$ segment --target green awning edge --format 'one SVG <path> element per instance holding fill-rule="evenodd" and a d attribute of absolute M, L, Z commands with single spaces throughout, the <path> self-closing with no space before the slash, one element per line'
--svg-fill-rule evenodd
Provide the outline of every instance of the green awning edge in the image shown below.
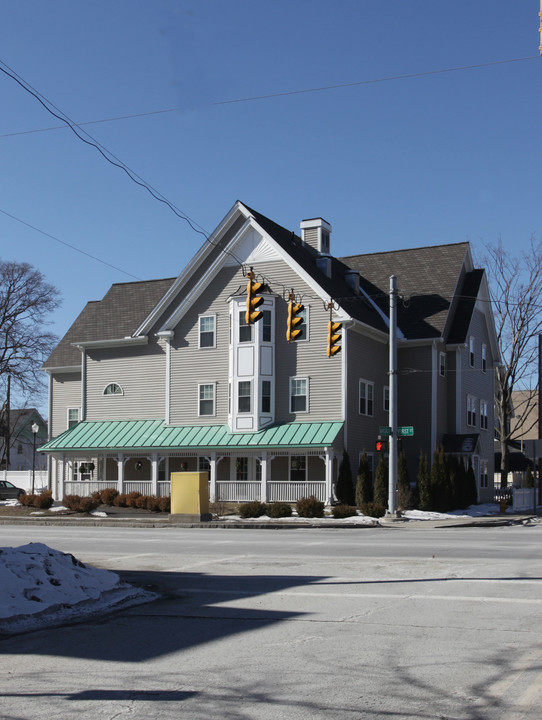
<path fill-rule="evenodd" d="M 177 426 L 167 425 L 161 420 L 106 420 L 102 421 L 82 421 L 42 446 L 40 452 L 55 453 L 133 451 L 170 451 L 206 449 L 226 450 L 231 449 L 279 448 L 285 447 L 308 448 L 331 446 L 344 425 L 343 421 L 313 422 L 297 422 L 275 425 L 254 433 L 233 433 L 225 425 Z"/>

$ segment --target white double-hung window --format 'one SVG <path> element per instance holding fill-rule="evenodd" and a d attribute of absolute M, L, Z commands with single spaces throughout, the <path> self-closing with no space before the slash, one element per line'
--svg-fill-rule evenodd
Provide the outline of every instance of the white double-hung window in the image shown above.
<path fill-rule="evenodd" d="M 215 403 L 215 383 L 210 383 L 208 384 L 200 384 L 199 386 L 199 416 L 212 416 L 216 414 Z"/>
<path fill-rule="evenodd" d="M 369 416 L 373 416 L 374 404 L 374 383 L 366 380 L 360 379 L 359 384 L 359 414 Z"/>
<path fill-rule="evenodd" d="M 298 378 L 292 377 L 290 380 L 290 413 L 308 412 L 308 378 Z"/>
<path fill-rule="evenodd" d="M 199 321 L 199 348 L 212 348 L 216 347 L 216 316 L 212 315 L 207 315 L 205 316 L 200 316 Z"/>

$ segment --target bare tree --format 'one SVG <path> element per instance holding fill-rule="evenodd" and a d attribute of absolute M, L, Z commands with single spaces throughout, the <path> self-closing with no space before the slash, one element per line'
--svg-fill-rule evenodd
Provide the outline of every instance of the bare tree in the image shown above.
<path fill-rule="evenodd" d="M 509 441 L 519 438 L 531 429 L 539 414 L 530 412 L 538 406 L 538 337 L 542 330 L 542 241 L 535 241 L 534 236 L 530 242 L 529 251 L 517 256 L 505 250 L 500 239 L 496 244 L 486 246 L 485 266 L 487 271 L 499 346 L 503 365 L 496 370 L 495 397 L 495 407 L 498 424 L 497 430 L 501 451 L 501 487 L 506 487 L 509 468 Z M 514 415 L 512 392 L 518 389 L 522 390 L 521 415 L 515 416 L 513 427 L 510 421 Z"/>
<path fill-rule="evenodd" d="M 41 366 L 52 350 L 57 341 L 56 335 L 44 330 L 46 323 L 47 315 L 60 305 L 59 290 L 46 282 L 42 273 L 29 264 L 4 261 L 0 260 L 0 391 L 6 386 L 8 375 L 21 393 L 37 392 L 43 385 L 40 370 Z"/>

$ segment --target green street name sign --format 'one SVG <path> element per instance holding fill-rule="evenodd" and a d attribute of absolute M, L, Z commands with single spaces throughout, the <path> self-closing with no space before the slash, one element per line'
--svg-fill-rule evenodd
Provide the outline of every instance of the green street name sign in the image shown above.
<path fill-rule="evenodd" d="M 382 435 L 386 435 L 391 436 L 392 434 L 392 428 L 389 426 L 380 426 L 379 429 L 379 434 Z"/>
<path fill-rule="evenodd" d="M 414 436 L 414 430 L 413 426 L 401 426 L 397 428 L 397 434 L 399 437 Z"/>

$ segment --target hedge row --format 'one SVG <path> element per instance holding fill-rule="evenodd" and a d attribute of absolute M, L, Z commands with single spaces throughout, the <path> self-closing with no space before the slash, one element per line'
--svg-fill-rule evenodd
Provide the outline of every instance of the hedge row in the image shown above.
<path fill-rule="evenodd" d="M 23 505 L 28 507 L 32 507 L 40 509 L 49 509 L 53 504 L 52 490 L 46 490 L 39 494 L 26 493 L 18 497 L 18 502 Z"/>

